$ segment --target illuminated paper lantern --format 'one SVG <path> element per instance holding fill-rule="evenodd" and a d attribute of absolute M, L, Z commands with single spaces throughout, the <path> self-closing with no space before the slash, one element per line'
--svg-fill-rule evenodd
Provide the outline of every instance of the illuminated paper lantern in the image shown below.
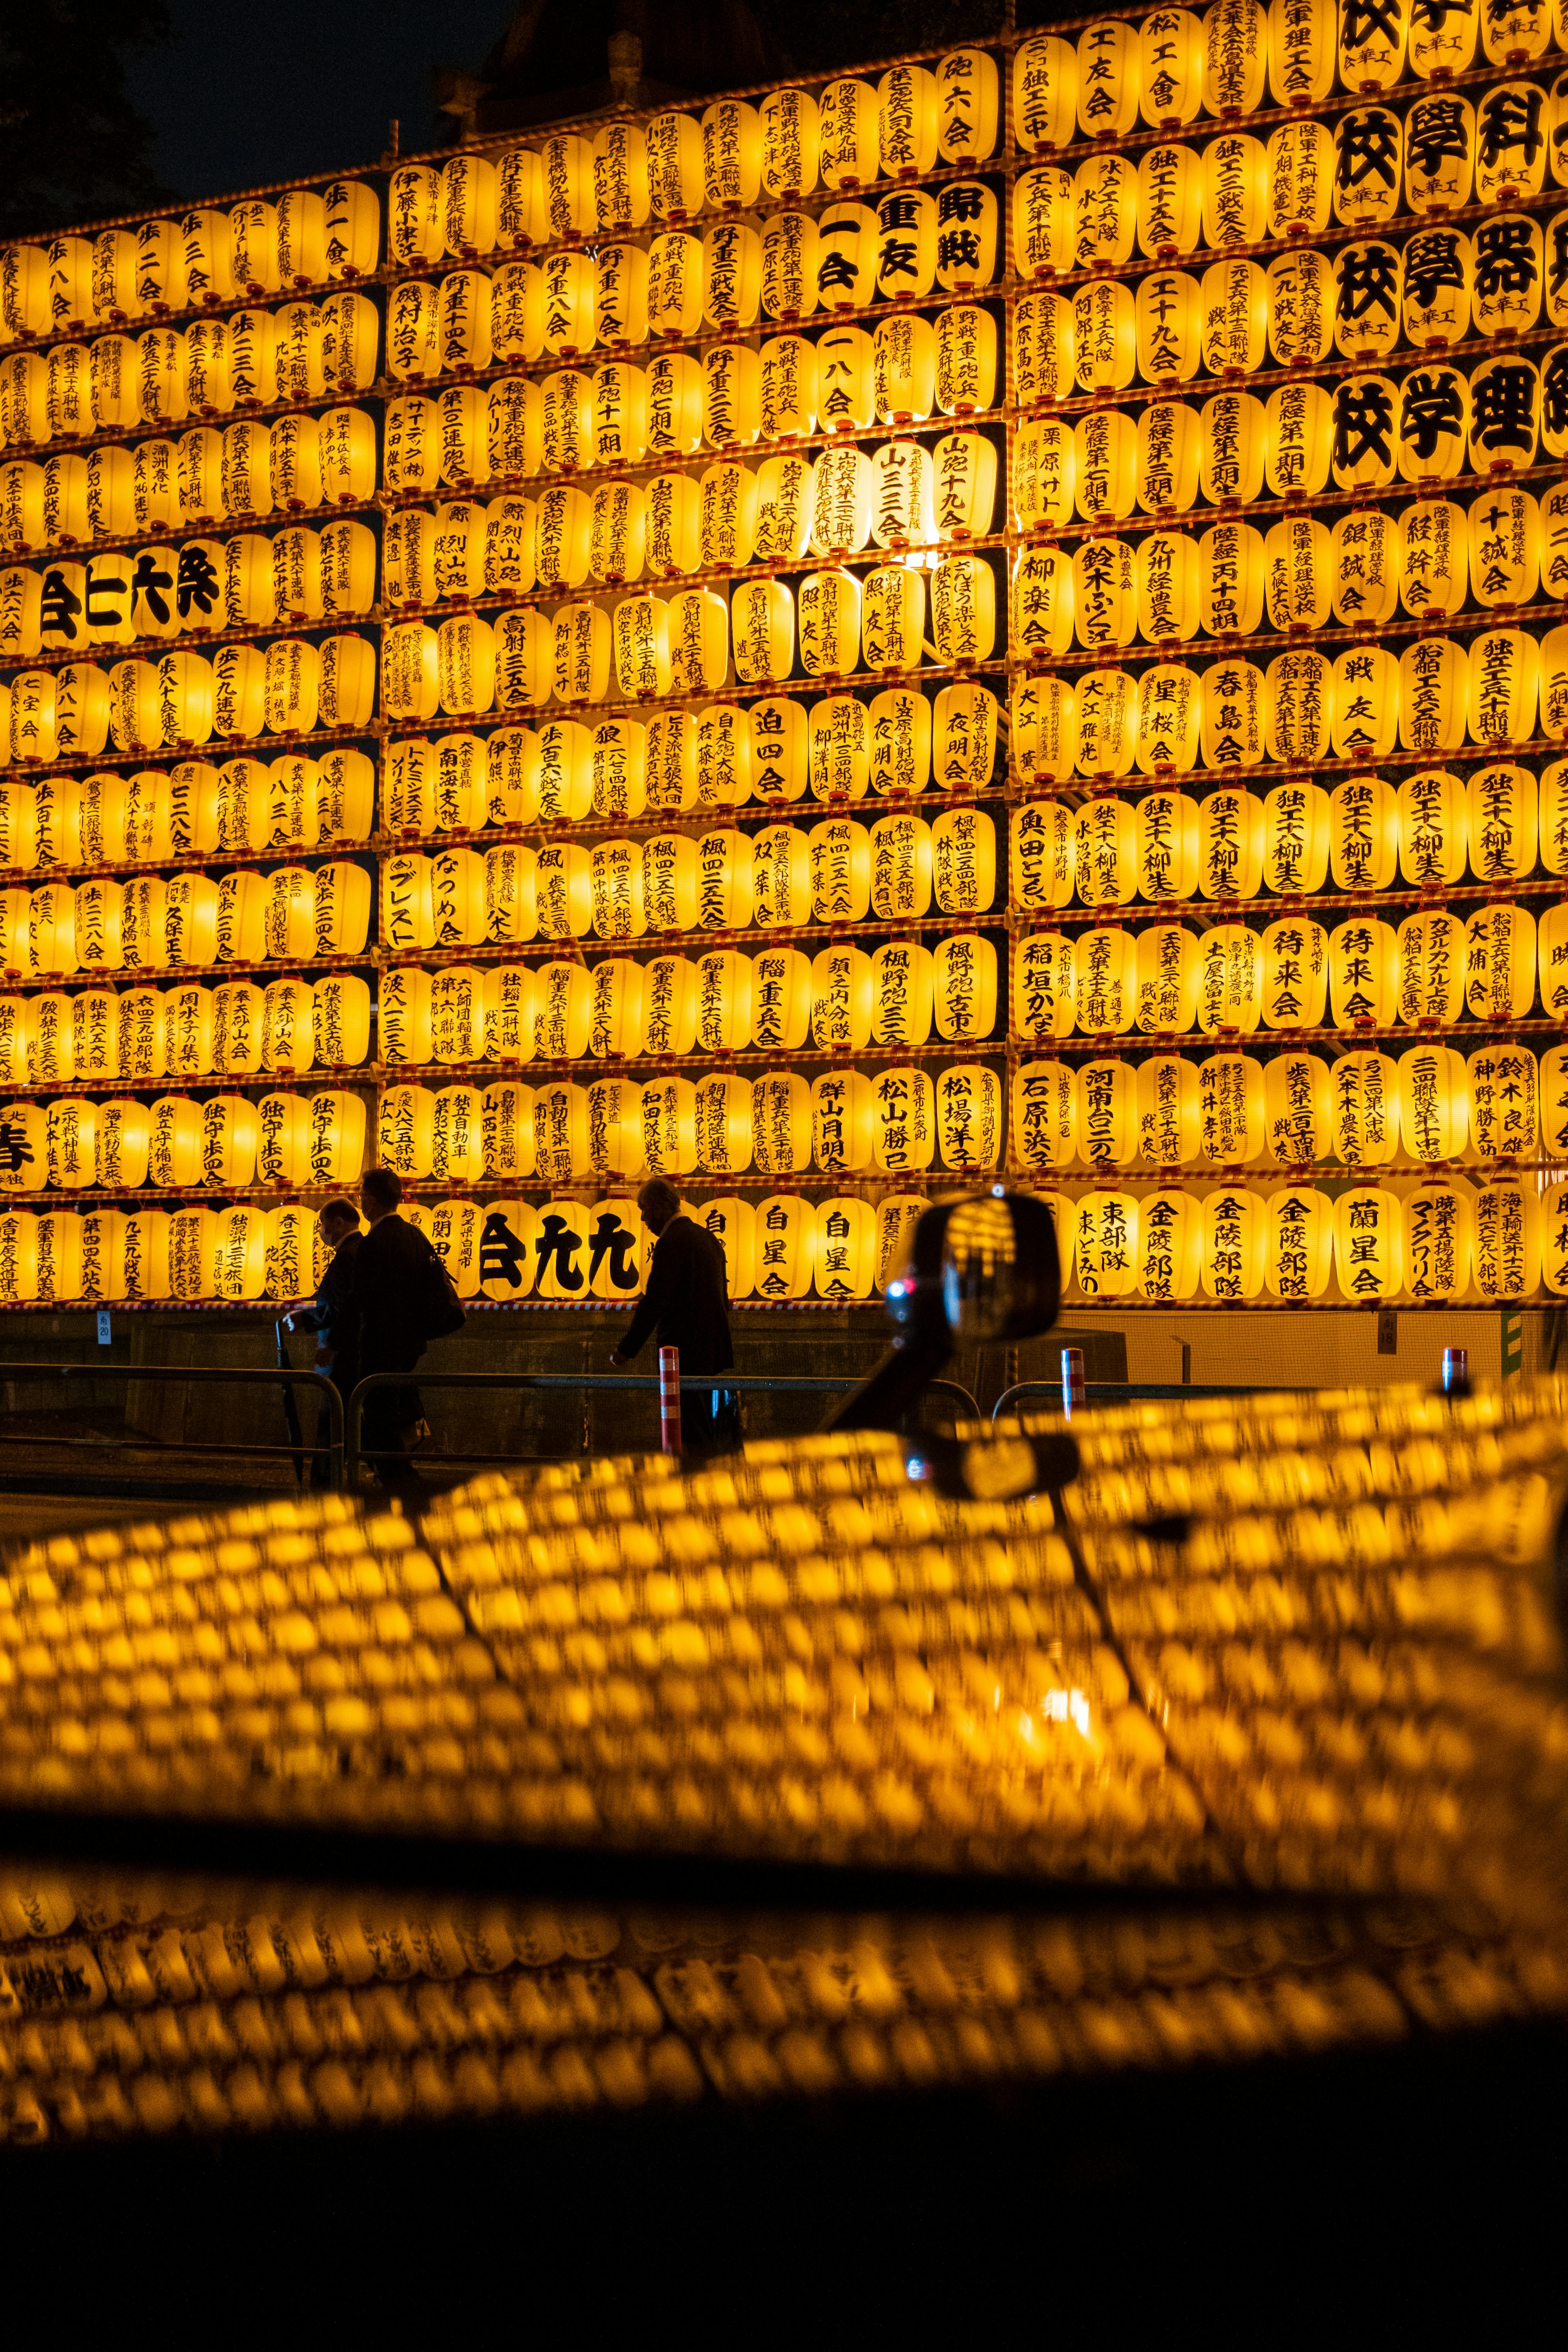
<path fill-rule="evenodd" d="M 1485 1160 L 1532 1158 L 1539 1147 L 1538 1069 L 1535 1056 L 1521 1045 L 1490 1045 L 1469 1055 L 1465 1064 L 1470 1132 L 1475 1151 Z"/>
<path fill-rule="evenodd" d="M 1205 1295 L 1221 1301 L 1238 1302 L 1258 1297 L 1263 1287 L 1269 1235 L 1266 1204 L 1261 1197 L 1236 1186 L 1212 1192 L 1205 1196 L 1201 1210 L 1200 1277 Z"/>
<path fill-rule="evenodd" d="M 752 1113 L 753 1154 L 757 1170 L 763 1175 L 802 1174 L 810 1164 L 812 1125 L 810 1091 L 804 1077 L 787 1072 L 772 1072 L 761 1076 L 753 1083 Z"/>
<path fill-rule="evenodd" d="M 1032 1062 L 1023 1065 L 1014 1075 L 1012 1098 L 1013 1151 L 1026 1171 L 1040 1172 L 1068 1166 L 1077 1157 L 1078 1091 L 1075 1071 L 1061 1062 Z"/>
<path fill-rule="evenodd" d="M 1309 1188 L 1289 1187 L 1269 1193 L 1265 1203 L 1266 1246 L 1264 1280 L 1270 1295 L 1287 1302 L 1308 1301 L 1323 1296 L 1331 1271 L 1334 1223 L 1332 1205 L 1325 1196 Z"/>
<path fill-rule="evenodd" d="M 704 201 L 710 210 L 731 210 L 752 206 L 761 191 L 762 132 L 757 110 L 742 100 L 724 98 L 709 106 L 701 118 L 700 130 Z"/>
<path fill-rule="evenodd" d="M 1321 924 L 1301 917 L 1285 917 L 1268 927 L 1262 937 L 1264 1023 L 1271 1029 L 1309 1029 L 1321 1026 L 1325 1018 L 1329 975 L 1329 936 Z"/>
<path fill-rule="evenodd" d="M 873 1080 L 873 1166 L 880 1172 L 892 1175 L 919 1171 L 932 1165 L 936 1141 L 936 1114 L 931 1079 L 916 1067 L 880 1069 Z"/>
<path fill-rule="evenodd" d="M 1198 943 L 1197 1027 L 1205 1034 L 1252 1034 L 1258 1029 L 1263 1007 L 1264 960 L 1260 938 L 1242 924 L 1221 924 L 1205 930 Z"/>
<path fill-rule="evenodd" d="M 1392 519 L 1376 510 L 1356 510 L 1335 522 L 1331 539 L 1332 568 L 1331 600 L 1335 618 L 1352 626 L 1376 625 L 1393 618 L 1397 607 L 1400 567 L 1398 537 Z M 1397 711 L 1397 656 L 1392 684 L 1384 693 Z"/>
<path fill-rule="evenodd" d="M 1264 799 L 1264 882 L 1270 890 L 1287 896 L 1311 895 L 1323 887 L 1329 862 L 1331 822 L 1329 798 L 1321 787 L 1291 781 L 1275 787 Z"/>
<path fill-rule="evenodd" d="M 261 1069 L 263 992 L 251 982 L 227 982 L 214 990 L 213 1068 L 223 1076 L 252 1076 Z M 140 1006 L 135 1005 L 121 1029 L 121 1072 L 134 1083 L 148 1073 L 149 1058 Z M 157 1051 L 159 1066 L 153 1075 L 162 1076 L 163 1038 L 160 1031 Z M 141 999 L 146 992 L 134 992 Z"/>
<path fill-rule="evenodd" d="M 696 571 L 700 557 L 700 498 L 698 484 L 683 475 L 662 475 L 650 481 L 645 488 L 645 546 L 647 569 L 657 576 L 667 578 Z"/>
<path fill-rule="evenodd" d="M 1169 1038 L 1191 1029 L 1196 1015 L 1196 994 L 1199 991 L 1199 969 L 1194 937 L 1174 922 L 1160 922 L 1138 932 L 1138 962 L 1135 966 L 1135 1023 L 1144 1034 Z"/>
<path fill-rule="evenodd" d="M 1370 1051 L 1344 1053 L 1332 1066 L 1334 1150 L 1341 1160 L 1351 1166 L 1377 1166 L 1391 1163 L 1397 1154 L 1399 1102 L 1397 1066 L 1388 1055 Z"/>
<path fill-rule="evenodd" d="M 691 716 L 694 750 L 694 792 L 692 804 L 701 809 L 736 808 L 752 795 L 752 740 L 748 714 L 722 705 L 700 710 Z"/>
<path fill-rule="evenodd" d="M 1261 883 L 1265 842 L 1263 805 L 1247 793 L 1232 788 L 1222 788 L 1207 795 L 1199 805 L 1198 886 L 1204 898 L 1220 899 L 1256 898 Z"/>
<path fill-rule="evenodd" d="M 874 1107 L 871 1081 L 855 1072 L 827 1073 L 814 1081 L 811 1091 L 813 1162 L 821 1172 L 834 1174 L 858 1172 L 869 1167 L 872 1150 Z M 818 1264 L 823 1263 L 819 1243 Z"/>
<path fill-rule="evenodd" d="M 872 1040 L 875 1045 L 923 1045 L 930 1036 L 933 1007 L 933 966 L 931 952 L 917 943 L 897 940 L 880 946 L 872 958 Z"/>
<path fill-rule="evenodd" d="M 1406 916 L 1399 928 L 1399 1018 L 1411 1024 L 1436 1024 L 1445 1029 L 1457 1022 L 1465 1004 L 1465 938 L 1460 915 L 1452 915 L 1443 907 Z"/>
<path fill-rule="evenodd" d="M 1330 1156 L 1333 1132 L 1334 1097 L 1328 1065 L 1318 1055 L 1296 1053 L 1279 1055 L 1264 1067 L 1264 1123 L 1267 1154 L 1280 1165 L 1301 1167 Z"/>
<path fill-rule="evenodd" d="M 315 1054 L 318 1064 L 334 1067 L 358 1066 L 367 1058 L 370 1031 L 370 996 L 368 984 L 355 974 L 326 973 L 316 982 L 314 992 Z M 384 1010 L 395 994 L 390 973 L 383 983 L 383 1005 Z"/>
<path fill-rule="evenodd" d="M 429 1176 L 432 1156 L 436 1097 L 428 1090 L 416 1086 L 402 1085 L 387 1088 L 383 1096 L 377 1132 L 377 1154 L 379 1164 L 406 1181 L 422 1181 Z"/>
<path fill-rule="evenodd" d="M 963 934 L 948 935 L 940 944 L 932 959 L 932 982 L 937 1034 L 952 1042 L 989 1038 L 994 1026 L 997 996 L 995 948 L 984 936 Z"/>
<path fill-rule="evenodd" d="M 1476 1016 L 1500 1022 L 1528 1016 L 1535 996 L 1536 929 L 1533 918 L 1522 907 L 1494 903 L 1473 913 L 1466 922 L 1466 1003 Z"/>
<path fill-rule="evenodd" d="M 264 992 L 262 1036 L 262 1068 L 280 1072 L 310 1070 L 314 1061 L 314 1011 L 312 988 L 309 982 L 298 980 L 281 980 L 269 983 Z"/>
<path fill-rule="evenodd" d="M 1041 32 L 1021 41 L 1014 54 L 1012 99 L 1016 134 L 1025 153 L 1068 147 L 1076 136 L 1079 67 L 1075 46 Z"/>
<path fill-rule="evenodd" d="M 596 486 L 589 502 L 588 551 L 586 572 L 595 579 L 613 585 L 637 577 L 643 569 L 646 541 L 644 497 L 635 484 L 617 482 Z M 582 493 L 567 491 L 567 499 L 581 498 Z"/>
<path fill-rule="evenodd" d="M 1220 1165 L 1245 1164 L 1259 1158 L 1264 1150 L 1268 1123 L 1262 1065 L 1247 1055 L 1223 1052 L 1209 1057 L 1199 1066 L 1199 1150 L 1204 1157 Z"/>
<path fill-rule="evenodd" d="M 879 227 L 877 215 L 863 204 L 845 203 L 828 206 L 818 218 L 816 273 L 816 299 L 821 308 L 832 310 L 862 309 L 876 300 Z"/>
<path fill-rule="evenodd" d="M 860 1051 L 869 1043 L 872 992 L 871 959 L 859 948 L 837 944 L 820 951 L 812 964 L 812 1039 L 817 1048 Z"/>
<path fill-rule="evenodd" d="M 756 1204 L 754 1225 L 755 1292 L 763 1298 L 784 1300 L 805 1297 L 810 1291 L 815 1263 L 816 1217 L 809 1205 L 794 1195 L 774 1195 Z"/>
<path fill-rule="evenodd" d="M 184 1097 L 165 1097 L 153 1103 L 149 1116 L 149 1181 L 162 1190 L 186 1189 L 201 1183 L 205 1150 L 204 1108 Z"/>
<path fill-rule="evenodd" d="M 753 959 L 752 970 L 752 1044 L 760 1050 L 794 1052 L 805 1044 L 809 1029 L 811 1008 L 811 961 L 795 949 L 769 949 Z"/>
<path fill-rule="evenodd" d="M 861 799 L 868 790 L 869 768 L 869 726 L 866 707 L 851 697 L 834 697 L 812 706 L 808 717 L 808 773 L 813 796 L 820 800 Z"/>
<path fill-rule="evenodd" d="M 1075 381 L 1084 392 L 1103 392 L 1124 389 L 1132 381 L 1137 361 L 1137 324 L 1132 297 L 1127 287 L 1118 280 L 1096 280 L 1079 289 L 1073 300 L 1073 334 L 1076 355 Z"/>
<path fill-rule="evenodd" d="M 1496 630 L 1474 640 L 1469 649 L 1468 720 L 1469 735 L 1475 742 L 1502 744 L 1527 740 L 1533 728 L 1541 667 L 1540 650 L 1535 637 L 1519 630 Z"/>
<path fill-rule="evenodd" d="M 1075 964 L 1075 993 L 1078 1025 L 1086 1034 L 1103 1035 L 1124 1034 L 1132 1026 L 1137 987 L 1136 943 L 1131 934 L 1120 929 L 1096 929 L 1079 936 Z"/>
<path fill-rule="evenodd" d="M 995 62 L 984 51 L 971 47 L 947 52 L 933 72 L 937 87 L 938 127 L 937 155 L 942 163 L 966 165 L 988 157 L 994 150 L 999 122 L 999 83 Z"/>
<path fill-rule="evenodd" d="M 1459 1054 L 1444 1045 L 1412 1047 L 1399 1061 L 1399 1114 L 1402 1142 L 1412 1157 L 1428 1162 L 1446 1161 L 1464 1154 L 1472 1099 L 1466 1066 Z"/>
<path fill-rule="evenodd" d="M 1135 1075 L 1131 1064 L 1103 1059 L 1084 1064 L 1078 1072 L 1078 1141 L 1080 1159 L 1091 1168 L 1117 1168 L 1128 1165 L 1137 1152 L 1137 1109 Z"/>
<path fill-rule="evenodd" d="M 950 1170 L 970 1171 L 992 1169 L 999 1163 L 1005 1143 L 1003 1084 L 996 1072 L 979 1065 L 959 1065 L 943 1069 L 936 1084 L 939 1139 L 942 1164 Z"/>
<path fill-rule="evenodd" d="M 935 332 L 930 322 L 903 314 L 879 323 L 873 342 L 873 372 L 877 414 L 880 419 L 896 424 L 921 421 L 931 415 L 935 400 L 936 346 Z M 994 452 L 985 444 L 994 470 Z"/>
<path fill-rule="evenodd" d="M 1390 926 L 1375 919 L 1354 917 L 1338 926 L 1330 938 L 1330 993 L 1334 1026 L 1347 1030 L 1366 1026 L 1392 1026 L 1397 1005 L 1397 957 L 1395 935 Z"/>
<path fill-rule="evenodd" d="M 875 697 L 870 706 L 870 779 L 873 789 L 882 795 L 920 793 L 931 778 L 931 708 L 923 696 L 906 688 L 893 688 Z"/>
<path fill-rule="evenodd" d="M 766 318 L 790 323 L 814 311 L 817 306 L 821 260 L 819 234 L 816 221 L 803 213 L 790 212 L 770 217 L 763 233 L 761 301 Z"/>
<path fill-rule="evenodd" d="M 1377 1187 L 1357 1187 L 1340 1196 L 1333 1205 L 1334 1250 L 1340 1284 L 1346 1296 L 1358 1303 L 1394 1297 L 1404 1286 L 1404 1224 L 1402 1204 L 1393 1193 Z"/>
<path fill-rule="evenodd" d="M 1468 1185 L 1420 1185 L 1403 1202 L 1402 1227 L 1404 1274 L 1408 1295 L 1416 1303 L 1445 1303 L 1461 1297 L 1468 1286 L 1474 1243 L 1474 1200 Z"/>
<path fill-rule="evenodd" d="M 922 819 L 897 814 L 879 821 L 870 830 L 870 897 L 872 908 L 883 920 L 897 921 L 919 918 L 930 908 L 933 868 L 931 832 Z"/>
<path fill-rule="evenodd" d="M 1538 848 L 1539 812 L 1536 780 L 1529 772 L 1513 765 L 1491 763 L 1471 774 L 1468 788 L 1468 833 L 1469 863 L 1478 879 L 1488 881 L 1521 878 L 1533 871 Z"/>
<path fill-rule="evenodd" d="M 1331 738 L 1335 756 L 1344 759 L 1384 758 L 1392 753 L 1396 740 L 1400 675 L 1397 657 L 1380 646 L 1354 646 L 1338 654 L 1332 665 L 1331 692 Z"/>
<path fill-rule="evenodd" d="M 743 1050 L 750 1045 L 752 1019 L 752 960 L 728 949 L 704 955 L 698 962 L 698 1039 L 704 1052 L 729 1053 Z"/>

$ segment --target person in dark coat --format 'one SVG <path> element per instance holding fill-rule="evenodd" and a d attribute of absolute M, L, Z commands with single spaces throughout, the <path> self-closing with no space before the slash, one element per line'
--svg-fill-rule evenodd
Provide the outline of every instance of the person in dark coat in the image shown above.
<path fill-rule="evenodd" d="M 331 1380 L 345 1405 L 358 1377 L 358 1314 L 355 1291 L 357 1260 L 363 1241 L 360 1213 L 351 1202 L 341 1199 L 328 1202 L 318 1213 L 321 1237 L 331 1254 L 312 1308 L 300 1309 L 286 1318 L 287 1328 L 314 1333 L 316 1338 L 315 1368 Z M 324 1430 L 319 1429 L 311 1485 L 324 1486 L 329 1474 Z"/>
<path fill-rule="evenodd" d="M 679 1348 L 681 1375 L 717 1373 L 732 1368 L 734 1360 L 728 1315 L 727 1274 L 723 1246 L 714 1235 L 682 1213 L 678 1193 L 668 1182 L 656 1177 L 642 1186 L 637 1205 L 656 1241 L 643 1297 L 630 1327 L 609 1359 L 617 1370 L 634 1360 L 656 1328 L 659 1348 Z M 683 1450 L 700 1449 L 739 1438 L 735 1392 L 717 1387 L 710 1392 L 683 1391 L 681 1399 Z"/>
<path fill-rule="evenodd" d="M 425 1262 L 436 1254 L 427 1239 L 397 1213 L 402 1197 L 400 1179 L 392 1171 L 373 1168 L 363 1179 L 360 1202 L 369 1228 L 356 1258 L 354 1296 L 357 1310 L 359 1374 L 412 1371 L 426 1343 L 418 1311 Z M 374 1390 L 365 1401 L 362 1444 L 368 1454 L 406 1455 L 430 1436 L 417 1388 L 411 1384 Z M 384 1485 L 409 1475 L 395 1461 L 377 1465 Z"/>

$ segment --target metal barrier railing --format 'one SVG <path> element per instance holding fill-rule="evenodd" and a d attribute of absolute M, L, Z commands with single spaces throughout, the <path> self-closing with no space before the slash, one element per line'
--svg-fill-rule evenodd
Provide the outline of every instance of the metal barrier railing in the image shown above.
<path fill-rule="evenodd" d="M 329 1419 L 327 1478 L 334 1489 L 343 1486 L 345 1415 L 342 1397 L 331 1381 L 319 1371 L 282 1367 L 272 1368 L 56 1362 L 0 1362 L 0 1381 L 64 1378 L 116 1380 L 128 1384 L 142 1381 L 215 1381 L 282 1388 L 289 1398 L 295 1388 L 314 1389 L 325 1396 Z M 292 1459 L 298 1481 L 304 1483 L 308 1455 L 322 1449 L 307 1446 L 291 1422 L 289 1444 L 277 1445 L 182 1441 L 177 1448 L 160 1449 L 191 1455 L 251 1459 Z M 0 1430 L 0 1444 L 37 1448 L 42 1444 L 91 1452 L 102 1462 L 103 1443 L 66 1437 L 14 1436 Z"/>
<path fill-rule="evenodd" d="M 1085 1404 L 1117 1404 L 1131 1402 L 1163 1402 L 1198 1399 L 1230 1398 L 1262 1393 L 1256 1384 L 1218 1385 L 1085 1381 Z M 991 1411 L 990 1419 L 994 1425 L 1016 1399 L 1032 1393 L 1053 1394 L 1059 1407 L 1062 1391 L 1060 1378 L 1019 1382 L 1004 1391 Z"/>
<path fill-rule="evenodd" d="M 368 1392 L 380 1388 L 438 1387 L 542 1391 L 572 1390 L 588 1392 L 615 1390 L 658 1392 L 658 1376 L 626 1373 L 591 1374 L 437 1373 L 419 1366 L 411 1371 L 368 1374 L 358 1382 L 349 1397 L 343 1466 L 344 1484 L 353 1490 L 362 1463 L 405 1462 L 409 1456 L 363 1449 L 362 1439 L 363 1406 Z M 680 1376 L 681 1391 L 845 1393 L 861 1385 L 859 1376 L 769 1376 L 728 1373 Z M 416 1458 L 420 1464 L 458 1463 L 478 1467 L 525 1459 L 514 1453 L 451 1454 L 421 1449 Z M 929 1382 L 924 1394 L 943 1391 L 958 1400 L 970 1417 L 979 1418 L 979 1408 L 971 1393 L 956 1382 L 938 1378 Z"/>

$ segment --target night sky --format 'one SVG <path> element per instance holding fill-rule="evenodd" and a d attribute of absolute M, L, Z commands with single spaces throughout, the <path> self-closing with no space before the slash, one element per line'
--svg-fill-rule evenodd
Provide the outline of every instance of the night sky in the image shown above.
<path fill-rule="evenodd" d="M 186 200 L 224 195 L 263 184 L 372 163 L 386 146 L 388 118 L 399 117 L 405 151 L 432 143 L 437 125 L 430 73 L 437 63 L 475 68 L 503 32 L 511 16 L 510 0 L 272 0 L 269 5 L 214 5 L 214 0 L 171 0 L 173 42 L 130 54 L 128 77 L 132 101 L 157 131 L 149 162 L 174 196 Z"/>

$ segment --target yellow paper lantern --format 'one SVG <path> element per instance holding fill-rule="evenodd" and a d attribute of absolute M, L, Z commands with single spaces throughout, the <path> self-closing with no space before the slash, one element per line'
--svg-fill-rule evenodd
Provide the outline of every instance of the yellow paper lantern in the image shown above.
<path fill-rule="evenodd" d="M 1076 1016 L 1076 946 L 1068 935 L 1038 932 L 1020 941 L 1012 961 L 1012 1017 L 1015 1034 L 1030 1042 L 1063 1038 L 1072 1034 Z"/>
<path fill-rule="evenodd" d="M 1536 929 L 1534 919 L 1523 907 L 1497 902 L 1473 913 L 1465 924 L 1466 1001 L 1474 1015 L 1495 1022 L 1526 1018 L 1535 999 Z"/>
<path fill-rule="evenodd" d="M 405 1181 L 422 1181 L 429 1176 L 432 1155 L 436 1097 L 428 1090 L 416 1086 L 399 1085 L 387 1088 L 383 1096 L 377 1131 L 378 1163 Z"/>
<path fill-rule="evenodd" d="M 698 1038 L 704 1051 L 729 1054 L 746 1049 L 752 1040 L 752 960 L 730 949 L 706 954 L 698 961 Z"/>
<path fill-rule="evenodd" d="M 242 982 L 224 983 L 214 991 L 213 1068 L 224 1076 L 253 1076 L 261 1068 L 263 992 L 254 982 Z M 160 1024 L 157 1045 L 159 1067 L 152 1069 L 146 1041 L 146 1025 L 136 1001 L 152 993 L 140 991 L 120 1000 L 122 1010 L 120 1057 L 121 1075 L 138 1084 L 150 1076 L 162 1076 L 163 1034 Z"/>
<path fill-rule="evenodd" d="M 535 869 L 536 905 L 539 934 L 545 939 L 583 938 L 591 928 L 593 905 L 590 853 L 573 844 L 548 844 L 536 854 Z"/>
<path fill-rule="evenodd" d="M 1239 1302 L 1257 1297 L 1262 1290 L 1268 1255 L 1268 1228 L 1264 1199 L 1239 1187 L 1226 1187 L 1209 1192 L 1204 1199 L 1201 1214 L 1200 1277 L 1205 1296 L 1226 1302 Z"/>
<path fill-rule="evenodd" d="M 819 1049 L 860 1051 L 869 1043 L 872 998 L 871 960 L 862 949 L 837 944 L 820 951 L 812 963 L 812 1039 Z"/>
<path fill-rule="evenodd" d="M 1533 870 L 1538 849 L 1539 809 L 1536 779 L 1528 772 L 1512 764 L 1490 763 L 1471 774 L 1468 789 L 1468 830 L 1469 863 L 1478 879 L 1489 882 L 1524 877 Z"/>
<path fill-rule="evenodd" d="M 930 950 L 914 942 L 894 940 L 879 947 L 872 958 L 872 1041 L 878 1045 L 922 1045 L 930 1036 L 933 1009 L 933 961 Z"/>
<path fill-rule="evenodd" d="M 1462 1015 L 1467 960 L 1462 919 L 1441 909 L 1419 911 L 1406 918 L 1397 935 L 1399 1019 L 1412 1025 L 1452 1026 Z"/>
<path fill-rule="evenodd" d="M 1068 1166 L 1077 1154 L 1079 1092 L 1073 1067 L 1059 1062 L 1041 1061 L 1023 1064 L 1014 1076 L 1012 1094 L 1013 1151 L 1025 1169 L 1034 1173 Z"/>
<path fill-rule="evenodd" d="M 933 862 L 931 829 L 924 820 L 902 814 L 882 818 L 869 830 L 870 907 L 883 921 L 900 922 L 918 919 L 929 911 L 933 878 Z"/>
<path fill-rule="evenodd" d="M 534 1129 L 532 1088 L 511 1081 L 489 1086 L 481 1098 L 481 1150 L 487 1173 L 500 1181 L 528 1177 L 533 1173 Z"/>
<path fill-rule="evenodd" d="M 556 1183 L 578 1181 L 589 1172 L 587 1100 L 585 1089 L 564 1081 L 538 1088 L 534 1099 L 534 1154 L 536 1171 L 542 1181 Z M 541 1284 L 542 1296 L 563 1296 L 560 1288 L 551 1291 L 548 1274 Z M 559 1212 L 567 1204 L 552 1202 L 550 1210 Z"/>
<path fill-rule="evenodd" d="M 1094 1169 L 1125 1167 L 1137 1156 L 1138 1123 L 1135 1072 L 1131 1065 L 1112 1059 L 1098 1058 L 1081 1066 L 1078 1073 L 1078 1134 L 1079 1156 L 1087 1165 Z"/>
<path fill-rule="evenodd" d="M 1465 1150 L 1472 1099 L 1469 1078 L 1462 1056 L 1442 1044 L 1415 1047 L 1401 1056 L 1399 1064 L 1399 1124 L 1405 1148 L 1413 1158 L 1430 1163 L 1459 1158 Z M 1488 1108 L 1495 1108 L 1495 1090 L 1488 1080 L 1484 1088 L 1493 1098 Z"/>
<path fill-rule="evenodd" d="M 97 1106 L 95 1143 L 97 1181 L 104 1189 L 135 1189 L 146 1181 L 149 1165 L 150 1119 L 146 1105 L 130 1099 L 103 1102 Z"/>
<path fill-rule="evenodd" d="M 761 188 L 762 133 L 758 111 L 742 100 L 721 99 L 706 108 L 700 124 L 704 200 L 710 210 L 733 210 L 754 205 Z"/>

